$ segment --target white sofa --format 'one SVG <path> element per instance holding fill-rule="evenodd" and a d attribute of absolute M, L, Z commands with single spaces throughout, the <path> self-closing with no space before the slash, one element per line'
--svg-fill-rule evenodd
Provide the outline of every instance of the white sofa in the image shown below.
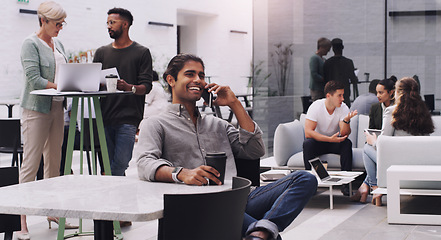
<path fill-rule="evenodd" d="M 408 136 L 402 137 L 380 136 L 377 143 L 377 183 L 379 187 L 386 188 L 387 186 L 387 169 L 392 165 L 441 165 L 441 116 L 432 116 L 436 131 L 429 136 Z M 408 182 L 404 181 L 400 184 L 402 188 L 430 188 L 441 189 L 441 182 Z"/>
<path fill-rule="evenodd" d="M 274 159 L 278 166 L 286 166 L 295 169 L 304 169 L 303 152 L 303 142 L 305 138 L 304 130 L 305 114 L 301 114 L 300 119 L 292 122 L 279 124 L 279 125 L 276 129 L 274 137 Z M 364 129 L 368 128 L 369 122 L 369 117 L 366 115 L 359 115 L 351 118 L 351 134 L 348 136 L 352 143 L 353 149 L 353 170 L 359 170 L 364 171 L 363 154 L 363 148 L 365 141 Z M 328 161 L 328 169 L 339 170 L 340 168 L 340 155 L 334 154 L 326 154 L 319 157 L 323 160 Z"/>

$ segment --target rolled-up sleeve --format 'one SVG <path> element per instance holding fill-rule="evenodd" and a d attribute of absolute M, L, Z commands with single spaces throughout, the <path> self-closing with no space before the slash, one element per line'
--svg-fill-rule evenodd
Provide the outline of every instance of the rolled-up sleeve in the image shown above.
<path fill-rule="evenodd" d="M 227 134 L 230 141 L 231 147 L 235 156 L 239 158 L 252 159 L 256 159 L 262 157 L 265 153 L 265 149 L 264 144 L 262 138 L 262 132 L 259 126 L 254 122 L 255 128 L 254 132 L 249 132 L 241 128 L 237 129 L 232 125 L 230 123 L 227 128 Z"/>
<path fill-rule="evenodd" d="M 158 122 L 152 121 L 148 121 L 151 119 L 147 119 L 147 120 L 140 130 L 138 142 L 135 151 L 135 156 L 137 160 L 138 174 L 139 178 L 143 180 L 151 181 L 155 181 L 155 175 L 158 168 L 163 165 L 172 166 L 173 164 L 165 159 L 161 159 L 163 146 L 162 132 L 162 128 Z"/>

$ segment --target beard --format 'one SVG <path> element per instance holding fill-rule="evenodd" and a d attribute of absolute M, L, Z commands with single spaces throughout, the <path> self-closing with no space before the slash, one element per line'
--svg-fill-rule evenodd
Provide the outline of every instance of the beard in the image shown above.
<path fill-rule="evenodd" d="M 112 30 L 109 31 L 109 34 L 110 38 L 114 39 L 118 39 L 122 34 L 122 28 L 119 29 L 114 31 Z"/>

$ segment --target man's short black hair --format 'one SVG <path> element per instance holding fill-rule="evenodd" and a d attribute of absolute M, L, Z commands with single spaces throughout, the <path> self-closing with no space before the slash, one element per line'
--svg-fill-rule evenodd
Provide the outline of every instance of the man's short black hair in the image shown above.
<path fill-rule="evenodd" d="M 189 61 L 193 61 L 201 63 L 202 66 L 205 71 L 205 69 L 204 64 L 201 58 L 191 54 L 181 53 L 172 58 L 169 63 L 163 75 L 163 79 L 167 82 L 167 76 L 170 75 L 177 81 L 177 77 L 179 72 L 181 71 L 185 64 Z M 172 90 L 170 84 L 169 87 L 169 92 L 172 93 Z"/>
<path fill-rule="evenodd" d="M 376 88 L 377 84 L 381 81 L 378 79 L 374 79 L 374 81 L 373 79 L 369 85 L 369 92 L 372 93 L 376 94 Z"/>
<path fill-rule="evenodd" d="M 328 81 L 330 82 L 326 83 L 324 90 L 325 96 L 328 93 L 332 95 L 338 90 L 340 89 L 344 89 L 344 84 L 342 82 L 336 81 Z"/>
<path fill-rule="evenodd" d="M 339 38 L 335 38 L 331 40 L 332 47 L 333 49 L 337 49 L 341 50 L 344 49 L 343 40 Z"/>
<path fill-rule="evenodd" d="M 108 15 L 113 14 L 119 14 L 121 18 L 122 18 L 128 22 L 129 26 L 131 26 L 133 22 L 133 16 L 129 10 L 121 8 L 115 8 L 117 7 L 110 9 L 107 13 Z"/>

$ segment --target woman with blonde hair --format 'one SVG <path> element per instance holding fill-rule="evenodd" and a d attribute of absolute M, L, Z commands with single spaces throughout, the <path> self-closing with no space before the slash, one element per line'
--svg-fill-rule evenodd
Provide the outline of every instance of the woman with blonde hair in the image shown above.
<path fill-rule="evenodd" d="M 385 109 L 381 134 L 388 136 L 415 136 L 428 135 L 434 132 L 434 127 L 430 112 L 419 94 L 419 85 L 413 78 L 405 77 L 398 81 L 395 86 L 395 101 L 396 105 L 391 106 Z M 375 134 L 365 133 L 367 143 L 364 148 L 364 158 L 363 158 L 367 175 L 365 182 L 373 191 L 377 188 L 377 177 L 376 179 L 377 169 L 376 142 L 377 138 Z M 373 194 L 372 203 L 378 206 L 382 206 L 381 194 Z"/>
<path fill-rule="evenodd" d="M 55 77 L 57 65 L 68 62 L 62 43 L 56 38 L 65 24 L 66 13 L 60 5 L 52 1 L 47 1 L 40 4 L 37 11 L 40 28 L 37 32 L 32 34 L 24 40 L 21 51 L 21 62 L 23 69 L 25 81 L 21 99 L 22 115 L 22 122 L 24 149 L 24 159 L 19 174 L 19 183 L 34 181 L 38 170 L 42 154 L 44 158 L 44 178 L 47 178 L 59 176 L 59 170 L 64 126 L 63 105 L 64 97 L 59 97 L 39 96 L 30 94 L 31 91 L 42 89 L 57 88 Z M 17 233 L 18 239 L 30 239 L 26 221 L 26 215 L 21 215 L 21 231 Z M 58 223 L 58 218 L 48 217 L 49 226 L 52 221 Z M 67 225 L 66 228 L 70 228 L 73 226 Z"/>

